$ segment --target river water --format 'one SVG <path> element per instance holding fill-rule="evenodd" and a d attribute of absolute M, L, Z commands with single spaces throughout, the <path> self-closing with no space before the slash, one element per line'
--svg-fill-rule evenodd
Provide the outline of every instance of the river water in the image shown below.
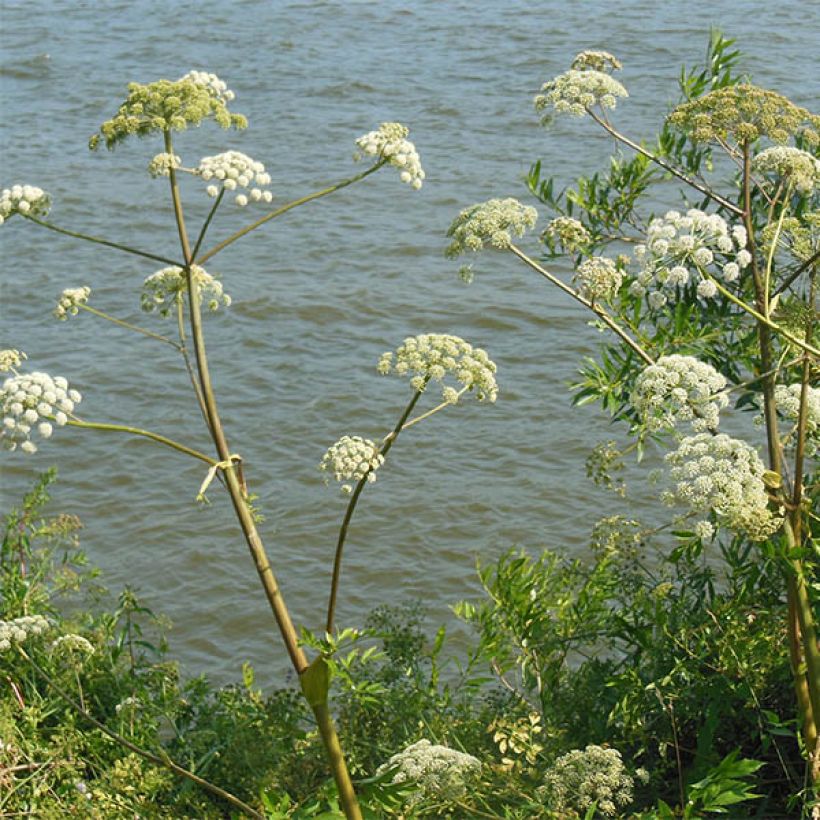
<path fill-rule="evenodd" d="M 488 253 L 476 259 L 476 282 L 466 287 L 443 255 L 446 228 L 460 208 L 494 196 L 528 197 L 521 178 L 536 158 L 565 184 L 600 164 L 612 146 L 586 121 L 559 122 L 549 133 L 539 126 L 530 101 L 543 82 L 564 70 L 581 48 L 606 48 L 621 58 L 630 99 L 621 103 L 615 120 L 634 135 L 650 137 L 675 93 L 680 64 L 702 60 L 711 24 L 736 37 L 756 80 L 817 111 L 820 86 L 817 4 L 801 2 L 666 3 L 396 2 L 2 2 L 2 183 L 37 183 L 54 195 L 53 222 L 177 257 L 166 184 L 148 177 L 144 166 L 162 147 L 154 138 L 91 154 L 85 142 L 124 97 L 126 82 L 178 77 L 192 68 L 216 72 L 238 94 L 232 108 L 249 116 L 248 131 L 224 133 L 210 124 L 182 135 L 175 145 L 185 164 L 232 147 L 266 163 L 278 205 L 354 173 L 353 139 L 388 119 L 408 123 L 428 177 L 420 193 L 399 182 L 393 169 L 278 219 L 213 260 L 234 306 L 208 318 L 206 328 L 216 388 L 232 449 L 241 452 L 265 522 L 260 527 L 296 622 L 320 629 L 335 539 L 347 498 L 322 482 L 317 466 L 326 447 L 344 433 L 378 437 L 390 430 L 409 395 L 405 385 L 374 372 L 379 355 L 417 332 L 452 332 L 486 349 L 497 364 L 501 392 L 496 406 L 465 402 L 406 432 L 374 486 L 368 486 L 349 535 L 338 625 L 358 625 L 372 606 L 423 597 L 432 623 L 453 622 L 448 606 L 477 590 L 474 567 L 514 546 L 583 556 L 593 520 L 619 510 L 619 501 L 589 484 L 582 465 L 591 446 L 614 432 L 597 408 L 572 408 L 568 391 L 578 360 L 594 351 L 598 338 L 576 307 L 512 259 Z M 3 454 L 3 508 L 17 500 L 39 471 L 54 463 L 61 469 L 54 505 L 82 516 L 84 546 L 113 589 L 131 583 L 149 606 L 171 618 L 171 646 L 188 674 L 206 673 L 218 681 L 237 679 L 242 662 L 251 659 L 263 681 L 282 680 L 286 658 L 227 501 L 214 485 L 208 508 L 194 504 L 203 466 L 145 441 L 64 429 L 35 456 Z M 172 325 L 140 314 L 138 293 L 153 263 L 71 241 L 15 220 L 3 228 L 2 346 L 23 348 L 33 367 L 64 375 L 86 395 L 77 412 L 88 420 L 138 424 L 207 450 L 209 446 L 175 351 L 85 315 L 60 324 L 49 315 L 62 288 L 89 284 L 94 305 L 124 319 L 172 333 Z M 253 211 L 224 207 L 210 238 L 221 238 L 247 222 Z M 190 224 L 199 223 L 210 204 L 195 180 L 186 189 Z"/>

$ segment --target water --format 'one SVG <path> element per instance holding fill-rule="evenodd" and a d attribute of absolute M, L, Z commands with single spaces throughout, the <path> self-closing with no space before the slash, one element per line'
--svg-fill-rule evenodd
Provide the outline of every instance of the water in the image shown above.
<path fill-rule="evenodd" d="M 143 168 L 161 146 L 157 140 L 133 141 L 112 152 L 88 153 L 85 140 L 115 110 L 128 82 L 177 77 L 194 67 L 218 73 L 238 94 L 232 108 L 249 116 L 248 131 L 224 133 L 210 124 L 181 136 L 175 144 L 185 163 L 233 147 L 267 163 L 278 204 L 353 174 L 353 139 L 387 119 L 409 123 L 428 178 L 421 193 L 412 192 L 390 168 L 346 191 L 288 214 L 213 260 L 235 305 L 207 320 L 209 349 L 220 405 L 232 448 L 241 452 L 266 519 L 261 529 L 296 622 L 321 628 L 334 542 L 346 498 L 323 485 L 316 467 L 326 447 L 343 434 L 385 435 L 409 396 L 401 383 L 375 374 L 378 355 L 418 332 L 451 332 L 485 348 L 498 365 L 502 393 L 495 407 L 469 403 L 436 416 L 403 436 L 376 485 L 367 488 L 348 540 L 338 624 L 355 625 L 377 604 L 423 597 L 434 622 L 453 621 L 447 606 L 476 591 L 474 566 L 513 546 L 584 555 L 591 522 L 620 505 L 585 479 L 583 461 L 591 446 L 615 433 L 597 408 L 571 409 L 566 389 L 580 357 L 593 352 L 598 339 L 576 307 L 512 259 L 487 253 L 476 260 L 477 282 L 466 288 L 443 256 L 446 228 L 460 208 L 493 196 L 527 197 L 521 178 L 537 157 L 565 183 L 602 162 L 611 146 L 587 121 L 562 122 L 549 134 L 538 126 L 530 98 L 582 48 L 607 48 L 624 61 L 621 79 L 631 92 L 615 119 L 633 134 L 650 136 L 674 92 L 680 64 L 701 60 L 710 25 L 720 25 L 740 42 L 756 80 L 817 111 L 820 73 L 805 55 L 817 52 L 819 18 L 805 2 L 714 4 L 603 3 L 281 2 L 5 2 L 2 6 L 2 139 L 4 184 L 30 181 L 54 194 L 54 222 L 176 256 L 165 184 L 149 179 Z M 210 508 L 193 504 L 203 467 L 143 440 L 63 430 L 34 457 L 3 456 L 3 506 L 19 498 L 39 471 L 56 462 L 62 471 L 54 505 L 82 516 L 85 547 L 114 590 L 130 582 L 150 606 L 173 620 L 172 647 L 188 674 L 206 672 L 219 681 L 237 679 L 242 661 L 252 659 L 263 680 L 282 680 L 287 661 L 228 503 L 214 487 Z M 49 316 L 62 288 L 90 284 L 94 306 L 160 331 L 164 322 L 139 314 L 138 286 L 155 269 L 150 262 L 70 241 L 16 221 L 3 228 L 3 323 L 0 346 L 25 349 L 34 367 L 68 376 L 86 395 L 79 412 L 88 419 L 138 424 L 209 449 L 175 352 L 84 315 L 62 324 Z M 252 212 L 226 207 L 212 240 L 246 223 Z M 186 191 L 193 226 L 208 205 L 194 180 Z"/>

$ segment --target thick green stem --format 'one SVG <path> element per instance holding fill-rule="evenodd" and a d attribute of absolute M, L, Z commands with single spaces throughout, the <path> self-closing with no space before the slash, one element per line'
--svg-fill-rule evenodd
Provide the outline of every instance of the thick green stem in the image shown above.
<path fill-rule="evenodd" d="M 293 667 L 301 677 L 309 667 L 306 657 L 299 644 L 297 634 L 269 561 L 247 501 L 247 495 L 235 469 L 217 407 L 209 370 L 202 327 L 200 298 L 197 281 L 191 270 L 193 259 L 184 221 L 181 201 L 175 172 L 172 168 L 169 175 L 172 200 L 185 265 L 189 302 L 189 316 L 200 385 L 210 431 L 216 447 L 230 498 L 253 559 L 255 566 Z M 350 820 L 361 820 L 361 814 L 346 764 L 330 716 L 323 717 L 322 737 L 346 817 Z M 170 132 L 165 132 L 165 144 L 167 153 L 174 153 Z"/>
<path fill-rule="evenodd" d="M 69 419 L 66 423 L 71 426 L 86 429 L 95 429 L 105 431 L 120 432 L 147 438 L 162 444 L 184 454 L 191 456 L 212 466 L 217 464 L 217 460 L 209 456 L 164 436 L 143 429 L 125 425 L 84 421 L 77 419 Z"/>
<path fill-rule="evenodd" d="M 293 201 L 275 210 L 235 233 L 212 248 L 200 257 L 193 260 L 199 266 L 236 241 L 267 222 L 297 207 L 335 192 L 365 178 L 383 166 L 386 160 L 382 160 L 376 164 L 360 174 Z"/>
<path fill-rule="evenodd" d="M 326 621 L 326 633 L 332 633 L 334 624 L 336 604 L 340 577 L 343 550 L 351 519 L 356 508 L 358 500 L 367 482 L 371 471 L 369 468 L 358 482 L 353 492 L 345 513 L 337 540 Z M 387 455 L 393 444 L 404 427 L 406 422 L 423 392 L 424 388 L 416 391 L 409 402 L 392 432 L 384 438 L 384 442 L 379 452 L 383 457 Z"/>
<path fill-rule="evenodd" d="M 597 316 L 637 354 L 643 360 L 651 366 L 655 363 L 653 358 L 613 320 L 605 310 L 598 305 L 588 300 L 574 289 L 563 282 L 521 251 L 517 246 L 511 244 L 509 249 L 515 255 L 557 287 L 562 290 Z"/>
<path fill-rule="evenodd" d="M 147 252 L 122 244 L 106 240 L 82 233 L 62 228 L 33 216 L 20 214 L 30 221 L 41 226 L 58 233 L 116 249 L 134 255 L 160 262 L 166 265 L 178 266 L 180 262 L 165 257 Z"/>

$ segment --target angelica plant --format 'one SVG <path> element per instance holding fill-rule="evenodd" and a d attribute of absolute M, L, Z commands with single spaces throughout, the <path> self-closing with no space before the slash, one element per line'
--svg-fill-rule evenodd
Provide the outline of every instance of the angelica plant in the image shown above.
<path fill-rule="evenodd" d="M 75 283 L 61 292 L 53 315 L 62 320 L 88 313 L 124 329 L 173 347 L 181 356 L 191 383 L 192 395 L 214 445 L 208 454 L 159 433 L 136 426 L 83 419 L 76 412 L 82 395 L 64 378 L 25 368 L 25 355 L 15 348 L 0 352 L 0 369 L 9 374 L 0 389 L 1 443 L 8 449 L 31 453 L 59 427 L 139 436 L 202 462 L 208 468 L 196 498 L 205 500 L 205 491 L 217 478 L 227 492 L 291 662 L 316 719 L 346 817 L 362 816 L 328 706 L 329 664 L 321 654 L 310 661 L 300 641 L 263 542 L 242 457 L 234 450 L 220 415 L 209 366 L 202 312 L 229 308 L 231 299 L 210 263 L 218 253 L 282 214 L 357 183 L 386 166 L 394 167 L 411 191 L 421 189 L 425 174 L 407 126 L 390 121 L 354 140 L 358 159 L 370 160 L 366 168 L 356 175 L 275 207 L 270 174 L 262 162 L 234 149 L 189 162 L 174 141 L 188 129 L 210 122 L 224 129 L 245 129 L 247 118 L 231 109 L 236 96 L 223 80 L 209 72 L 191 71 L 178 79 L 129 84 L 127 98 L 91 138 L 88 147 L 113 149 L 136 135 L 154 145 L 146 164 L 149 176 L 166 183 L 174 217 L 171 227 L 178 240 L 178 253 L 169 257 L 62 226 L 51 219 L 52 197 L 44 190 L 31 184 L 15 184 L 0 193 L 0 225 L 24 224 L 118 250 L 151 263 L 156 270 L 145 278 L 139 298 L 143 311 L 176 319 L 176 332 L 161 333 L 114 316 L 99 307 L 87 286 Z M 322 464 L 337 478 L 360 482 L 352 496 L 357 499 L 363 482 L 371 481 L 400 430 L 458 401 L 465 392 L 473 390 L 480 400 L 496 400 L 495 367 L 484 352 L 455 337 L 432 335 L 406 341 L 397 353 L 396 372 L 413 371 L 413 396 L 398 428 L 378 445 L 360 438 L 346 436 L 329 450 Z M 223 240 L 207 247 L 207 234 L 225 202 L 241 207 L 252 206 L 262 214 Z M 209 213 L 197 232 L 190 232 L 182 197 L 183 180 L 194 176 L 199 184 L 193 192 L 212 201 Z M 411 421 L 408 417 L 430 381 L 440 381 L 450 372 L 457 386 L 445 387 L 444 402 Z M 12 621 L 0 630 L 0 646 L 5 649 L 42 629 L 43 624 Z M 54 651 L 81 654 L 83 647 L 64 638 L 55 643 Z M 331 601 L 337 594 L 341 550 L 339 546 L 331 587 Z M 190 772 L 169 763 L 171 771 L 199 782 Z M 156 763 L 156 757 L 131 745 L 129 749 Z M 91 720 L 80 690 L 79 712 Z M 394 366 L 385 358 L 379 366 L 384 373 Z M 246 813 L 259 814 L 234 800 Z"/>
<path fill-rule="evenodd" d="M 700 551 L 713 539 L 746 542 L 783 567 L 787 605 L 784 610 L 805 752 L 811 779 L 820 784 L 820 659 L 815 622 L 817 575 L 812 547 L 817 537 L 817 380 L 820 373 L 820 321 L 817 278 L 820 259 L 820 157 L 820 116 L 771 91 L 737 79 L 729 42 L 717 36 L 711 41 L 706 70 L 681 75 L 681 102 L 668 115 L 656 140 L 629 137 L 614 122 L 618 107 L 628 104 L 627 88 L 611 76 L 622 64 L 609 52 L 591 51 L 577 55 L 568 70 L 547 82 L 533 104 L 545 126 L 563 115 L 585 119 L 614 139 L 623 152 L 613 156 L 608 173 L 580 178 L 577 187 L 563 190 L 535 164 L 528 180 L 530 191 L 552 210 L 540 250 L 525 248 L 526 234 L 536 223 L 536 209 L 515 200 L 493 200 L 461 210 L 452 223 L 446 255 L 452 258 L 489 250 L 516 258 L 586 310 L 593 326 L 609 333 L 599 360 L 586 360 L 577 389 L 577 402 L 600 400 L 615 418 L 626 422 L 639 456 L 649 442 L 658 442 L 664 457 L 666 488 L 660 498 L 674 509 L 680 537 Z M 735 409 L 759 409 L 764 435 L 757 440 L 718 433 L 721 417 Z M 569 255 L 574 277 L 548 269 L 547 260 Z M 610 797 L 598 811 L 615 813 Z M 650 190 L 654 200 L 642 207 Z"/>

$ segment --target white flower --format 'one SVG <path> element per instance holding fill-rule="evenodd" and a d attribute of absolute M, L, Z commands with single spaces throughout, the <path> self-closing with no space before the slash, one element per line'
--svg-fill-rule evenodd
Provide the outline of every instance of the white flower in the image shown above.
<path fill-rule="evenodd" d="M 407 799 L 411 805 L 426 799 L 434 800 L 438 803 L 451 803 L 464 797 L 473 778 L 477 777 L 481 769 L 481 762 L 471 755 L 440 745 L 432 745 L 427 739 L 422 739 L 396 754 L 378 768 L 377 775 L 396 769 L 392 783 L 412 783 L 418 789 Z"/>
<path fill-rule="evenodd" d="M 225 103 L 232 101 L 235 97 L 234 92 L 227 88 L 227 84 L 216 75 L 208 72 L 192 70 L 179 79 L 179 81 L 189 80 L 196 83 L 201 86 L 208 89 L 212 96 Z"/>
<path fill-rule="evenodd" d="M 696 523 L 694 527 L 695 536 L 702 540 L 708 540 L 712 538 L 714 534 L 714 526 L 708 521 L 703 520 Z"/>
<path fill-rule="evenodd" d="M 698 296 L 704 299 L 709 299 L 715 296 L 718 291 L 717 287 L 714 281 L 705 279 L 700 281 L 696 290 Z"/>
<path fill-rule="evenodd" d="M 462 210 L 450 226 L 448 233 L 452 240 L 445 253 L 450 258 L 454 258 L 467 251 L 480 251 L 486 243 L 495 248 L 503 250 L 509 248 L 512 243 L 512 236 L 522 237 L 527 229 L 534 227 L 537 217 L 537 210 L 530 206 L 525 206 L 513 198 L 489 200 Z"/>
<path fill-rule="evenodd" d="M 209 196 L 216 197 L 219 193 L 220 187 L 217 183 L 221 183 L 221 187 L 232 192 L 239 188 L 247 189 L 248 194 L 242 193 L 236 194 L 235 203 L 241 207 L 247 206 L 249 200 L 248 193 L 252 200 L 270 202 L 273 194 L 264 187 L 271 183 L 271 179 L 263 164 L 240 152 L 231 150 L 217 155 L 204 157 L 200 160 L 199 167 L 193 172 L 209 183 L 206 189 Z"/>
<path fill-rule="evenodd" d="M 776 146 L 764 150 L 754 157 L 752 164 L 752 171 L 759 174 L 768 174 L 786 179 L 793 184 L 796 190 L 801 193 L 808 194 L 820 185 L 820 161 L 809 153 L 796 147 L 786 146 Z"/>
<path fill-rule="evenodd" d="M 183 268 L 172 266 L 159 270 L 145 279 L 141 296 L 141 307 L 146 312 L 157 310 L 163 316 L 167 316 L 175 306 L 178 296 L 187 290 L 187 280 Z M 223 292 L 221 283 L 201 267 L 194 265 L 192 271 L 195 280 L 199 286 L 200 297 L 210 311 L 216 311 L 221 304 L 227 307 L 231 305 L 231 297 Z"/>
<path fill-rule="evenodd" d="M 806 451 L 809 456 L 815 455 L 820 447 L 820 389 L 807 384 L 806 407 Z M 798 421 L 799 416 L 802 386 L 799 382 L 789 385 L 778 384 L 775 388 L 774 396 L 778 411 L 784 418 L 794 422 Z"/>
<path fill-rule="evenodd" d="M 85 659 L 81 656 L 89 656 L 93 655 L 95 651 L 93 645 L 84 637 L 80 635 L 71 633 L 58 637 L 51 645 L 51 653 L 58 655 L 63 655 L 80 662 Z"/>
<path fill-rule="evenodd" d="M 580 71 L 590 69 L 601 72 L 608 72 L 612 70 L 618 70 L 622 68 L 622 63 L 609 52 L 598 50 L 585 50 L 576 55 L 571 64 L 571 68 Z"/>
<path fill-rule="evenodd" d="M 561 216 L 550 221 L 543 233 L 555 241 L 559 242 L 565 251 L 572 253 L 581 249 L 589 243 L 591 237 L 588 231 L 581 222 L 571 217 Z"/>
<path fill-rule="evenodd" d="M 582 262 L 576 271 L 576 277 L 581 283 L 580 291 L 582 295 L 591 301 L 602 300 L 612 300 L 620 288 L 622 282 L 623 274 L 616 266 L 614 261 L 606 257 L 594 256 Z"/>
<path fill-rule="evenodd" d="M 724 434 L 701 433 L 682 439 L 677 450 L 666 455 L 672 488 L 662 496 L 667 504 L 683 504 L 693 512 L 708 513 L 712 511 L 732 529 L 745 534 L 753 540 L 764 540 L 782 524 L 782 520 L 773 516 L 768 507 L 768 498 L 763 478 L 765 468 L 756 451 L 742 440 L 734 439 Z"/>
<path fill-rule="evenodd" d="M 379 449 L 373 441 L 356 436 L 343 436 L 327 450 L 319 466 L 321 471 L 332 473 L 337 481 L 357 483 L 365 477 L 371 482 L 376 481 L 376 471 L 384 462 L 384 457 L 380 454 Z M 342 484 L 342 491 L 349 493 L 354 488 L 349 484 Z"/>
<path fill-rule="evenodd" d="M 31 433 L 35 427 L 41 438 L 49 438 L 54 430 L 49 422 L 53 419 L 60 427 L 67 422 L 67 413 L 71 413 L 82 398 L 79 392 L 69 389 L 68 382 L 62 377 L 52 377 L 42 371 L 15 375 L 6 379 L 0 391 L 0 409 L 3 417 L 0 432 L 0 444 L 7 449 L 14 450 L 19 445 L 24 452 L 33 453 L 37 451 L 37 447 L 31 439 Z"/>
<path fill-rule="evenodd" d="M 181 165 L 181 158 L 176 155 L 168 153 L 161 153 L 154 156 L 148 165 L 148 171 L 151 177 L 155 178 L 160 177 L 169 177 L 171 169 L 178 169 Z"/>
<path fill-rule="evenodd" d="M 27 358 L 25 353 L 16 349 L 6 349 L 4 350 L 0 350 L 0 372 L 7 372 L 20 366 L 21 362 Z"/>
<path fill-rule="evenodd" d="M 656 431 L 675 428 L 680 421 L 690 422 L 695 431 L 718 428 L 720 410 L 728 406 L 728 397 L 724 391 L 728 381 L 710 365 L 693 357 L 674 354 L 660 357 L 656 363 L 645 368 L 638 377 L 630 400 L 649 430 Z"/>
<path fill-rule="evenodd" d="M 422 390 L 429 380 L 441 381 L 449 374 L 459 383 L 475 393 L 479 401 L 495 402 L 498 391 L 495 375 L 497 369 L 484 350 L 474 347 L 459 337 L 446 334 L 424 334 L 407 338 L 395 353 L 388 351 L 380 358 L 377 369 L 383 374 L 393 372 L 402 376 L 411 375 L 411 387 Z M 445 402 L 452 403 L 452 393 L 444 388 L 442 395 Z"/>
<path fill-rule="evenodd" d="M 63 290 L 56 307 L 53 313 L 55 317 L 62 320 L 66 320 L 69 315 L 77 315 L 80 306 L 87 303 L 91 290 L 86 285 L 78 288 L 71 288 Z"/>
<path fill-rule="evenodd" d="M 421 188 L 426 175 L 421 166 L 419 155 L 413 143 L 406 139 L 410 129 L 398 122 L 387 122 L 381 124 L 378 130 L 369 132 L 355 140 L 359 151 L 353 157 L 358 160 L 363 156 L 369 156 L 386 161 L 399 170 L 401 181 L 408 184 L 417 191 Z"/>
<path fill-rule="evenodd" d="M 533 98 L 536 112 L 545 112 L 541 121 L 545 124 L 551 120 L 553 112 L 569 114 L 573 116 L 584 116 L 590 108 L 597 104 L 604 108 L 615 109 L 616 99 L 628 97 L 627 89 L 607 73 L 597 70 L 579 70 L 571 69 L 543 85 L 540 94 Z"/>
<path fill-rule="evenodd" d="M 16 184 L 10 188 L 2 190 L 0 194 L 0 225 L 16 213 L 31 216 L 46 216 L 51 204 L 51 198 L 47 193 L 38 187 L 27 185 Z"/>
<path fill-rule="evenodd" d="M 22 644 L 29 638 L 38 636 L 50 628 L 49 622 L 41 615 L 19 617 L 10 621 L 0 620 L 0 653 L 8 650 L 15 644 Z"/>

